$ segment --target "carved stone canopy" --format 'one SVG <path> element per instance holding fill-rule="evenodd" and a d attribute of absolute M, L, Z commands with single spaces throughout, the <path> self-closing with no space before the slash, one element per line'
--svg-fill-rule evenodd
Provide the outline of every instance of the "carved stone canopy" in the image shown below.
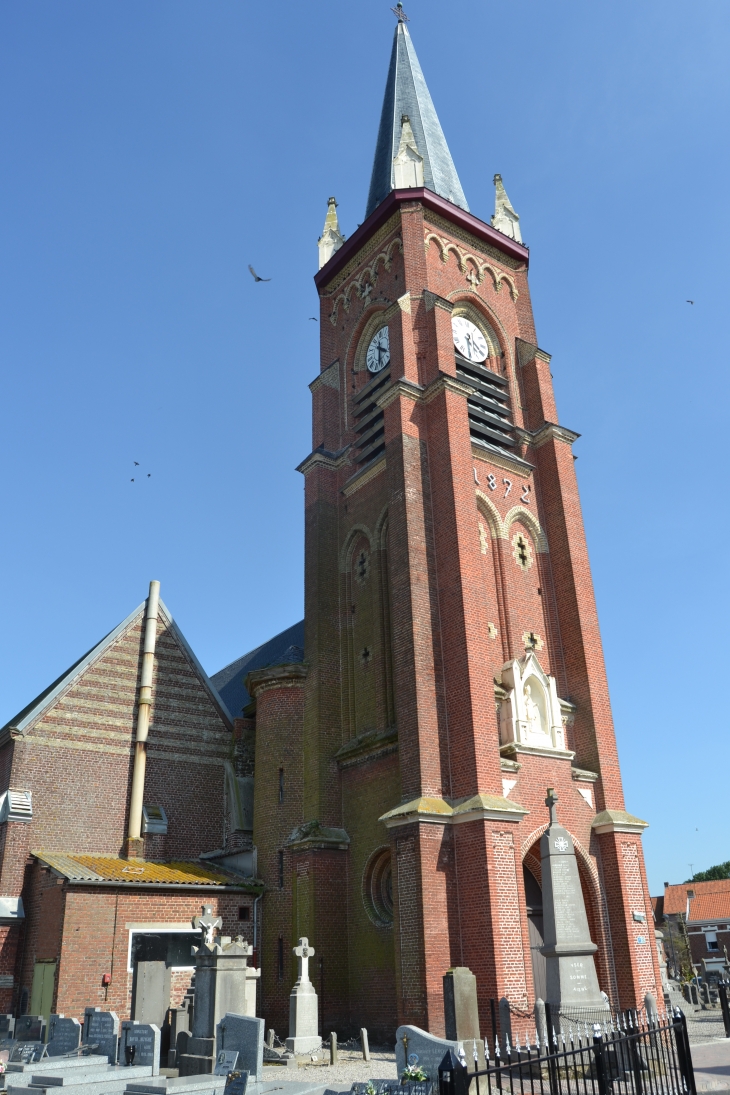
<path fill-rule="evenodd" d="M 503 666 L 501 677 L 502 686 L 506 694 L 500 706 L 500 740 L 503 747 L 512 744 L 529 748 L 562 751 L 566 749 L 561 707 L 558 696 L 555 678 L 544 673 L 534 650 L 529 650 L 522 658 L 509 661 Z"/>

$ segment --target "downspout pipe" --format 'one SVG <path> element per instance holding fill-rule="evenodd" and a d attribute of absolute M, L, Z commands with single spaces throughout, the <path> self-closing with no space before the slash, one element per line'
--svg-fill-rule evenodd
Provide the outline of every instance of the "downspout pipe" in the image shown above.
<path fill-rule="evenodd" d="M 131 795 L 128 836 L 130 841 L 139 841 L 141 837 L 142 815 L 146 767 L 147 741 L 150 719 L 150 710 L 152 699 L 152 685 L 159 604 L 160 582 L 152 580 L 150 584 L 147 603 L 140 689 L 138 700 L 134 764 Z"/>

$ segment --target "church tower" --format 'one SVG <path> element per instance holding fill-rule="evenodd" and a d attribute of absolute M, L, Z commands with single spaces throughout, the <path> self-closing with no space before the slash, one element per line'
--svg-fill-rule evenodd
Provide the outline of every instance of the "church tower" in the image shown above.
<path fill-rule="evenodd" d="M 320 296 L 321 364 L 312 388 L 313 450 L 300 466 L 306 485 L 305 660 L 296 673 L 303 705 L 298 795 L 302 817 L 280 854 L 292 898 L 282 921 L 288 965 L 292 940 L 306 934 L 317 950 L 311 976 L 320 995 L 322 1031 L 360 1026 L 391 1036 L 398 1023 L 411 1022 L 436 1034 L 444 1031 L 442 977 L 452 965 L 469 966 L 477 978 L 483 1029 L 488 1029 L 489 999 L 506 997 L 518 1012 L 545 994 L 539 840 L 547 826 L 546 787 L 558 792 L 561 823 L 573 838 L 600 986 L 617 1006 L 631 1007 L 660 984 L 641 844 L 642 823 L 625 809 L 596 609 L 572 452 L 578 434 L 558 423 L 548 354 L 538 347 L 528 285 L 529 252 L 500 176 L 495 176 L 496 206 L 491 225 L 471 214 L 399 5 L 365 221 L 347 241 L 341 234 L 334 199 L 330 201 L 315 282 Z M 264 904 L 264 965 L 272 963 Z"/>

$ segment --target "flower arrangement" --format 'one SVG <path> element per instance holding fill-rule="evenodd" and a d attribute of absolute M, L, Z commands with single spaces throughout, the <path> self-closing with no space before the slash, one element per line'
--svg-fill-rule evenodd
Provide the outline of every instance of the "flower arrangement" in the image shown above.
<path fill-rule="evenodd" d="M 407 1064 L 401 1075 L 401 1083 L 404 1084 L 412 1082 L 423 1082 L 428 1081 L 429 1077 L 423 1068 L 416 1062 Z"/>

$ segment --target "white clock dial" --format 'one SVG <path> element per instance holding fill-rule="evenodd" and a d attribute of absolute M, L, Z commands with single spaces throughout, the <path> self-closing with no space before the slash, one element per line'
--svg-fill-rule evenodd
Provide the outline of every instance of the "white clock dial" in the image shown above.
<path fill-rule="evenodd" d="M 452 327 L 454 343 L 460 354 L 471 362 L 478 363 L 485 361 L 488 356 L 488 345 L 484 336 L 475 324 L 461 315 L 452 319 Z"/>
<path fill-rule="evenodd" d="M 374 335 L 370 343 L 367 351 L 366 360 L 368 370 L 374 374 L 379 372 L 389 364 L 390 360 L 389 337 L 389 330 L 387 326 L 384 326 Z"/>

